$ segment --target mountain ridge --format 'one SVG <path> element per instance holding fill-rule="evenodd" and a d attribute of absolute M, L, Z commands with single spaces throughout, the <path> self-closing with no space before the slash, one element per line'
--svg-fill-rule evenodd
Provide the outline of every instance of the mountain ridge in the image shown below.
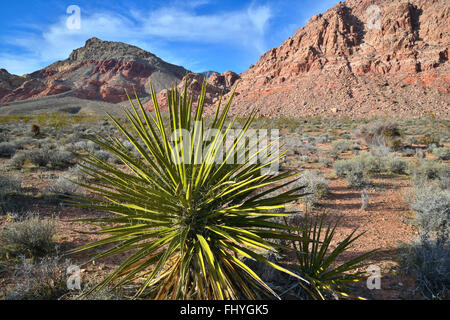
<path fill-rule="evenodd" d="M 125 89 L 131 91 L 135 87 L 139 96 L 148 97 L 150 81 L 155 87 L 159 100 L 163 106 L 167 105 L 167 89 L 177 85 L 180 89 L 187 80 L 189 92 L 199 96 L 202 81 L 208 82 L 206 111 L 212 113 L 220 95 L 229 97 L 232 87 L 237 87 L 230 113 L 245 115 L 255 108 L 261 116 L 285 116 L 289 117 L 346 115 L 354 117 L 389 116 L 407 116 L 418 117 L 432 115 L 448 118 L 450 111 L 450 68 L 448 60 L 450 41 L 450 4 L 447 0 L 348 0 L 339 3 L 325 12 L 314 16 L 278 47 L 266 51 L 255 64 L 239 75 L 230 71 L 221 74 L 214 72 L 192 73 L 182 67 L 169 64 L 151 53 L 125 43 L 105 41 L 95 38 L 88 39 L 84 47 L 74 50 L 67 60 L 60 61 L 24 77 L 12 76 L 5 70 L 0 72 L 0 103 L 57 94 L 65 92 L 78 98 L 118 103 L 126 100 Z M 152 109 L 151 103 L 145 106 Z"/>
<path fill-rule="evenodd" d="M 58 94 L 64 92 L 73 91 L 73 96 L 84 99 L 99 100 L 114 103 L 121 102 L 127 100 L 125 89 L 129 92 L 135 89 L 140 94 L 145 96 L 149 94 L 150 81 L 157 91 L 176 85 L 189 71 L 182 67 L 167 63 L 153 54 L 137 47 L 121 42 L 104 41 L 94 37 L 87 40 L 84 47 L 73 50 L 67 59 L 56 62 L 38 71 L 19 77 L 20 81 L 14 86 L 1 85 L 0 98 L 0 103 L 15 101 Z M 4 78 L 10 79 L 14 76 L 4 74 Z M 4 83 L 11 81 L 4 79 Z"/>

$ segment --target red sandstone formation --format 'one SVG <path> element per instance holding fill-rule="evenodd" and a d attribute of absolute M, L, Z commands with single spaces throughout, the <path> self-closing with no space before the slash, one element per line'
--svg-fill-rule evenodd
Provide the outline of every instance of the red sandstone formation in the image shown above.
<path fill-rule="evenodd" d="M 448 59 L 450 40 L 450 2 L 446 0 L 350 0 L 340 3 L 323 14 L 312 17 L 305 27 L 298 29 L 294 35 L 282 43 L 280 47 L 272 49 L 262 55 L 259 61 L 242 75 L 232 109 L 234 113 L 246 113 L 256 106 L 261 115 L 272 116 L 278 115 L 293 116 L 343 114 L 354 116 L 382 115 L 387 114 L 394 116 L 420 116 L 432 113 L 439 116 L 448 117 L 450 108 L 450 76 Z M 378 8 L 380 13 L 378 26 L 376 18 Z"/>

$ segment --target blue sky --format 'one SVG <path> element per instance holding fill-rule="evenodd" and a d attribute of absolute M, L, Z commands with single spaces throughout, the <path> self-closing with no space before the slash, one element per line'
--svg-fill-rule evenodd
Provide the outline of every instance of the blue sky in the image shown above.
<path fill-rule="evenodd" d="M 335 0 L 273 0 L 269 1 L 221 0 L 194 0 L 190 1 L 170 0 L 163 1 L 155 0 L 112 1 L 84 0 L 48 0 L 42 1 L 30 0 L 0 1 L 0 68 L 5 68 L 11 73 L 20 75 L 38 70 L 56 61 L 66 59 L 73 49 L 83 46 L 86 40 L 94 36 L 103 40 L 120 41 L 135 45 L 151 52 L 168 62 L 180 65 L 194 72 L 212 70 L 220 72 L 231 70 L 239 73 L 247 70 L 250 65 L 255 63 L 264 52 L 279 45 L 307 22 L 311 16 L 325 11 L 339 2 Z M 67 8 L 72 5 L 80 7 L 80 28 L 67 28 L 67 20 L 74 12 L 67 13 Z"/>

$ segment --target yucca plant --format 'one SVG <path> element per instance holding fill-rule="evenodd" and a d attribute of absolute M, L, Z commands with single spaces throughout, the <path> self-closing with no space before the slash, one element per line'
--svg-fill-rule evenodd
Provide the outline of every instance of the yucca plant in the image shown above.
<path fill-rule="evenodd" d="M 293 246 L 296 252 L 298 263 L 298 267 L 301 271 L 303 276 L 310 283 L 299 282 L 300 286 L 315 300 L 325 300 L 330 293 L 336 295 L 364 300 L 364 297 L 353 296 L 345 292 L 349 285 L 362 280 L 365 278 L 366 272 L 361 270 L 368 265 L 364 262 L 375 250 L 358 255 L 351 259 L 339 264 L 337 261 L 340 256 L 348 251 L 354 241 L 361 237 L 363 233 L 355 235 L 356 229 L 341 241 L 332 249 L 331 247 L 335 233 L 336 228 L 339 223 L 340 218 L 333 224 L 324 225 L 325 215 L 311 217 L 307 212 L 302 219 L 297 219 L 297 223 L 299 238 L 293 242 Z"/>
<path fill-rule="evenodd" d="M 129 122 L 127 127 L 113 117 L 109 117 L 135 149 L 131 153 L 117 137 L 101 137 L 91 140 L 120 159 L 127 168 L 123 171 L 91 154 L 84 159 L 83 172 L 93 178 L 91 184 L 80 184 L 92 192 L 94 197 L 76 198 L 75 205 L 110 212 L 116 216 L 84 220 L 101 228 L 95 233 L 109 236 L 104 239 L 82 246 L 72 252 L 77 252 L 101 246 L 114 244 L 94 256 L 91 261 L 121 253 L 129 253 L 129 257 L 95 289 L 101 289 L 111 283 L 119 286 L 134 280 L 143 280 L 136 297 L 145 292 L 146 296 L 155 299 L 254 299 L 277 295 L 252 269 L 241 261 L 246 257 L 265 263 L 302 280 L 300 276 L 266 259 L 264 253 L 277 250 L 279 239 L 292 240 L 298 238 L 287 231 L 295 228 L 270 221 L 275 217 L 287 216 L 291 213 L 280 213 L 278 209 L 299 198 L 301 187 L 275 194 L 295 181 L 293 172 L 285 172 L 268 175 L 261 171 L 282 156 L 269 151 L 270 143 L 265 150 L 247 151 L 246 161 L 226 161 L 240 157 L 247 144 L 241 143 L 253 120 L 255 113 L 247 119 L 240 134 L 234 138 L 223 160 L 215 161 L 233 125 L 234 119 L 225 125 L 233 93 L 221 111 L 221 99 L 209 128 L 223 133 L 206 137 L 204 110 L 206 87 L 204 83 L 195 111 L 192 96 L 187 94 L 187 83 L 182 96 L 174 87 L 169 96 L 169 125 L 165 125 L 154 89 L 150 88 L 155 113 L 145 111 L 136 93 L 137 108 L 130 99 L 131 109 L 125 112 Z"/>

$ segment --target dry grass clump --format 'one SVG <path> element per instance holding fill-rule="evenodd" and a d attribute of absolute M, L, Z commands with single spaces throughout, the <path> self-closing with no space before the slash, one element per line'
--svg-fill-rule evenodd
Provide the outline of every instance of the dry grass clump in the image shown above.
<path fill-rule="evenodd" d="M 362 139 L 366 145 L 371 146 L 384 146 L 388 147 L 393 150 L 398 150 L 402 146 L 401 139 L 401 134 L 398 123 L 393 121 L 386 121 L 378 120 L 378 121 L 359 127 L 355 132 L 356 137 Z"/>
<path fill-rule="evenodd" d="M 408 170 L 413 180 L 416 185 L 420 185 L 429 182 L 433 182 L 439 185 L 441 188 L 446 189 L 450 187 L 450 164 L 442 162 L 431 160 L 422 159 L 415 163 L 410 163 Z"/>
<path fill-rule="evenodd" d="M 450 160 L 450 147 L 437 147 L 439 148 L 434 148 L 432 152 L 439 160 Z"/>
<path fill-rule="evenodd" d="M 300 176 L 297 181 L 298 185 L 306 187 L 303 190 L 307 195 L 301 199 L 309 206 L 312 207 L 316 206 L 320 202 L 318 201 L 328 194 L 328 189 L 329 181 L 319 172 L 314 171 L 306 170 Z"/>
<path fill-rule="evenodd" d="M 0 157 L 11 157 L 15 154 L 17 150 L 17 146 L 14 144 L 10 142 L 1 142 L 0 145 Z"/>
<path fill-rule="evenodd" d="M 6 214 L 5 209 L 6 199 L 9 194 L 14 193 L 20 190 L 21 188 L 21 180 L 19 175 L 16 174 L 11 176 L 6 176 L 0 175 L 0 214 Z"/>
<path fill-rule="evenodd" d="M 7 300 L 56 300 L 58 299 L 68 292 L 66 282 L 67 276 L 65 270 L 65 264 L 60 264 L 60 258 L 56 257 L 46 257 L 37 262 L 30 261 L 22 257 L 19 263 L 15 268 L 14 277 L 16 285 L 11 289 L 6 292 L 4 299 Z"/>
<path fill-rule="evenodd" d="M 350 187 L 362 187 L 367 185 L 370 183 L 367 177 L 367 172 L 365 169 L 364 163 L 358 158 L 352 158 L 352 159 L 336 161 L 333 166 L 337 176 L 342 178 L 346 178 L 347 182 Z"/>
<path fill-rule="evenodd" d="M 448 238 L 440 237 L 432 239 L 428 232 L 421 232 L 414 242 L 405 246 L 403 253 L 400 260 L 405 272 L 414 275 L 416 280 L 416 286 L 415 291 L 420 292 L 426 299 L 446 300 L 450 298 L 450 243 Z"/>
<path fill-rule="evenodd" d="M 21 220 L 7 224 L 0 229 L 0 256 L 6 259 L 15 258 L 22 256 L 35 259 L 41 257 L 54 253 L 56 250 L 56 244 L 53 237 L 57 234 L 56 223 L 53 219 L 40 219 L 36 214 L 32 214 L 22 220 Z"/>
<path fill-rule="evenodd" d="M 412 196 L 407 195 L 411 208 L 414 212 L 414 221 L 420 231 L 419 235 L 413 243 L 406 245 L 401 261 L 405 271 L 415 276 L 416 280 L 416 288 L 426 299 L 450 299 L 449 291 L 450 287 L 450 243 L 449 239 L 450 231 L 450 205 L 449 174 L 448 170 L 442 170 L 444 164 L 433 161 L 423 161 L 414 168 L 413 174 L 414 190 Z"/>

